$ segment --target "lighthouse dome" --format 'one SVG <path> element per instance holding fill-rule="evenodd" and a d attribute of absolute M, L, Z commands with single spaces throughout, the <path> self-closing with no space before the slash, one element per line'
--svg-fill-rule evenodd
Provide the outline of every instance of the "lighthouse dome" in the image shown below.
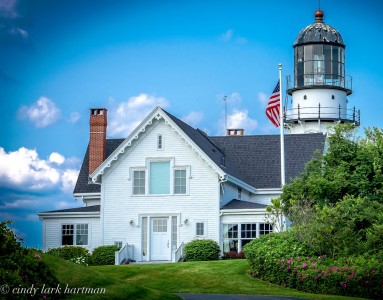
<path fill-rule="evenodd" d="M 324 43 L 337 44 L 343 47 L 345 47 L 342 37 L 338 30 L 331 26 L 323 22 L 324 16 L 324 12 L 318 9 L 315 13 L 315 23 L 312 24 L 303 29 L 298 35 L 295 41 L 294 46 L 295 47 L 299 45 L 305 44 L 318 43 Z"/>

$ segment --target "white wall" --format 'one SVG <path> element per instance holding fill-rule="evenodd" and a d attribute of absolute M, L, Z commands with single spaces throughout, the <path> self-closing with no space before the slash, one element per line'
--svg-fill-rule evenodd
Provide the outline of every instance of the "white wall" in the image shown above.
<path fill-rule="evenodd" d="M 140 216 L 145 215 L 161 216 L 178 215 L 180 224 L 187 217 L 189 221 L 188 225 L 179 226 L 179 236 L 178 243 L 187 242 L 195 238 L 195 220 L 207 220 L 207 238 L 219 241 L 219 184 L 218 176 L 185 142 L 174 130 L 161 119 L 160 122 L 153 122 L 138 139 L 125 152 L 105 173 L 103 177 L 101 210 L 103 235 L 102 240 L 105 245 L 113 243 L 116 238 L 126 241 L 134 246 L 135 251 L 134 256 L 137 261 L 141 258 L 141 235 Z M 148 162 L 145 158 L 171 158 L 175 166 L 190 166 L 189 195 L 156 195 L 132 196 L 132 187 L 131 168 L 146 166 Z M 164 150 L 156 150 L 157 134 L 163 134 Z M 139 227 L 128 224 L 131 219 Z"/>
<path fill-rule="evenodd" d="M 64 217 L 60 218 L 49 218 L 43 220 L 43 252 L 53 248 L 61 247 L 62 237 L 62 232 L 61 232 L 63 224 L 88 224 L 88 246 L 84 246 L 90 250 L 90 251 L 97 247 L 101 245 L 100 219 L 95 217 L 86 218 L 86 217 L 78 218 L 80 217 Z"/>

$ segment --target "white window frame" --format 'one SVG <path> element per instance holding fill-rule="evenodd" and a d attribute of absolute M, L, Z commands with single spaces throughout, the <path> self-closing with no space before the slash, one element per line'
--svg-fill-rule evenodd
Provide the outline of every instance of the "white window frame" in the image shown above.
<path fill-rule="evenodd" d="M 148 194 L 148 172 L 146 168 L 134 167 L 135 168 L 131 168 L 130 172 L 131 184 L 131 195 L 134 196 L 144 196 Z M 145 172 L 145 187 L 144 185 L 145 190 L 143 194 L 135 194 L 134 191 L 134 172 L 136 172 L 137 171 L 141 171 Z"/>
<path fill-rule="evenodd" d="M 63 226 L 66 225 L 73 225 L 73 241 L 72 245 L 75 246 L 83 246 L 85 247 L 90 245 L 90 233 L 91 231 L 90 224 L 85 222 L 86 223 L 61 223 L 60 226 L 60 238 L 61 238 L 60 242 L 61 246 L 70 245 L 68 244 L 63 244 Z M 77 245 L 77 225 L 87 225 L 87 244 L 81 245 Z"/>
<path fill-rule="evenodd" d="M 131 195 L 135 197 L 149 196 L 153 197 L 170 196 L 182 196 L 189 195 L 190 191 L 191 168 L 191 165 L 175 165 L 175 157 L 155 157 L 153 158 L 147 158 L 144 166 L 140 167 L 140 166 L 130 168 L 130 176 L 128 179 L 131 183 Z M 150 162 L 170 162 L 170 169 L 169 194 L 150 194 L 149 187 L 150 189 Z M 178 194 L 174 193 L 174 181 L 175 175 L 174 177 L 175 170 L 186 170 L 186 193 Z M 134 171 L 145 171 L 145 194 L 134 194 Z"/>
<path fill-rule="evenodd" d="M 191 175 L 191 167 L 189 166 L 174 166 L 172 172 L 173 172 L 172 177 L 173 177 L 172 182 L 173 180 L 172 187 L 172 192 L 173 194 L 178 196 L 189 195 L 189 190 L 190 192 L 189 186 Z M 175 180 L 174 181 L 175 176 L 174 175 L 176 170 L 185 170 L 186 172 L 186 189 L 185 193 L 175 193 L 175 188 L 174 184 Z"/>
<path fill-rule="evenodd" d="M 207 220 L 195 220 L 195 227 L 194 225 L 195 233 L 195 237 L 206 237 L 207 235 Z M 203 233 L 202 235 L 197 233 L 197 224 L 203 224 Z"/>
<path fill-rule="evenodd" d="M 260 227 L 261 224 L 266 224 L 269 226 L 271 226 L 271 230 L 267 231 L 265 230 L 262 232 L 269 232 L 266 234 L 268 234 L 275 231 L 271 224 L 267 224 L 269 223 L 265 222 L 231 222 L 223 223 L 222 226 L 222 249 L 223 249 L 225 241 L 236 240 L 238 243 L 237 249 L 239 253 L 243 250 L 242 241 L 243 240 L 253 240 L 258 238 L 266 233 L 261 234 Z M 243 238 L 242 235 L 242 225 L 244 225 L 245 224 L 256 224 L 256 237 L 254 238 Z M 226 225 L 237 225 L 237 238 L 226 238 L 224 235 L 224 226 Z"/>

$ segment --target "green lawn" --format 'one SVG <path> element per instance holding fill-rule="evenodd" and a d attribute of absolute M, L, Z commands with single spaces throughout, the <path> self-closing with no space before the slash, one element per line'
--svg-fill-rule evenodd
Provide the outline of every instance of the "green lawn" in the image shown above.
<path fill-rule="evenodd" d="M 119 266 L 84 267 L 44 254 L 44 259 L 55 271 L 58 278 L 64 288 L 67 284 L 71 287 L 82 287 L 105 288 L 107 294 L 95 295 L 80 295 L 71 297 L 71 299 L 103 299 L 107 298 L 120 299 L 180 299 L 172 293 L 203 293 L 236 294 L 271 295 L 292 296 L 310 299 L 359 299 L 347 297 L 316 295 L 299 292 L 295 290 L 284 288 L 250 277 L 248 264 L 246 260 L 232 260 L 205 262 L 188 262 L 172 264 L 134 264 Z"/>

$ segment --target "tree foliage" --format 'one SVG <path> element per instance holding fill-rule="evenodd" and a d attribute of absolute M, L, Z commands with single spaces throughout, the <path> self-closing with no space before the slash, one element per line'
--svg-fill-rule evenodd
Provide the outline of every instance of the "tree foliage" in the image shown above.
<path fill-rule="evenodd" d="M 284 187 L 283 192 L 280 198 L 283 211 L 292 223 L 297 238 L 319 254 L 327 254 L 333 257 L 350 255 L 356 253 L 375 252 L 382 249 L 383 227 L 383 131 L 377 128 L 365 129 L 365 137 L 357 137 L 355 128 L 350 125 L 338 125 L 327 140 L 326 150 L 323 156 L 318 155 L 308 163 L 302 175 Z"/>

